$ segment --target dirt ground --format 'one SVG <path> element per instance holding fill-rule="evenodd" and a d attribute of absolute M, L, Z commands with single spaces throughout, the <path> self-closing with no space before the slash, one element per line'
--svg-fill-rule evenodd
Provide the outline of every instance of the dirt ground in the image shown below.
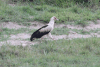
<path fill-rule="evenodd" d="M 33 45 L 40 42 L 36 41 L 37 42 L 33 41 L 32 42 L 28 40 L 28 41 L 24 39 L 26 39 L 30 38 L 31 35 L 29 34 L 24 33 L 20 33 L 16 35 L 13 35 L 15 34 L 10 35 L 10 39 L 6 41 L 0 42 L 0 45 L 7 44 L 11 43 L 9 44 L 14 45 L 20 45 L 24 46 L 29 45 Z M 45 23 L 41 23 L 36 21 L 32 22 L 27 22 L 31 24 L 29 27 L 21 25 L 16 24 L 18 23 L 12 22 L 4 22 L 0 24 L 0 27 L 12 29 L 28 28 L 31 29 L 37 29 L 43 26 L 44 24 L 45 26 Z M 71 25 L 67 24 L 69 25 L 61 24 L 55 24 L 55 28 L 66 28 L 73 29 L 84 30 L 88 31 L 92 29 L 93 30 L 98 29 L 96 28 L 100 28 L 100 20 L 97 20 L 97 24 L 96 24 L 91 21 L 88 21 L 91 23 L 85 27 L 84 28 L 79 25 L 74 26 L 76 25 Z M 100 34 L 96 33 L 93 33 L 86 35 L 79 34 L 73 31 L 69 31 L 68 35 L 53 35 L 52 33 L 52 37 L 53 36 L 55 40 L 64 39 L 68 39 L 81 38 L 85 38 L 94 37 L 92 36 L 100 37 Z M 47 39 L 48 40 L 52 40 L 46 36 L 43 37 Z"/>

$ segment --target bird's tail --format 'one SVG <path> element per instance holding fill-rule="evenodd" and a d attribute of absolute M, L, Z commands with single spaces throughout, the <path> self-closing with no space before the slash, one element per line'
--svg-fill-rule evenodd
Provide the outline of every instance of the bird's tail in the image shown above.
<path fill-rule="evenodd" d="M 34 36 L 33 35 L 30 37 L 30 41 L 33 41 L 34 40 Z"/>

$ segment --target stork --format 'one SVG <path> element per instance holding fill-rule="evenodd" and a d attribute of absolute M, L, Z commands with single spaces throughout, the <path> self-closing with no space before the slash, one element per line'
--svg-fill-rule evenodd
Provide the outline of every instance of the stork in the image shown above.
<path fill-rule="evenodd" d="M 30 38 L 31 41 L 35 39 L 36 38 L 40 38 L 45 35 L 47 35 L 52 39 L 54 40 L 51 34 L 51 32 L 54 28 L 54 24 L 55 20 L 59 20 L 54 16 L 52 17 L 51 18 L 48 24 L 40 28 L 33 33 Z"/>

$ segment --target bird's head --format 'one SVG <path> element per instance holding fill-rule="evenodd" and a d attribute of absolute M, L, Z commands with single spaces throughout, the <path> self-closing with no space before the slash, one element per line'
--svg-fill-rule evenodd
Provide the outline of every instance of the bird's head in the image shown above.
<path fill-rule="evenodd" d="M 58 20 L 54 15 L 51 19 L 51 20 L 55 20 L 53 21 Z"/>

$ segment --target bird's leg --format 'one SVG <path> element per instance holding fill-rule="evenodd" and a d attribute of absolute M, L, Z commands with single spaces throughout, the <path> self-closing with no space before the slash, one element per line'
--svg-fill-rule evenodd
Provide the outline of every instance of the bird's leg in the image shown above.
<path fill-rule="evenodd" d="M 48 35 L 51 39 L 55 40 L 52 36 L 50 32 Z"/>
<path fill-rule="evenodd" d="M 43 40 L 43 37 L 40 38 L 41 42 L 40 40 L 41 44 Z"/>

